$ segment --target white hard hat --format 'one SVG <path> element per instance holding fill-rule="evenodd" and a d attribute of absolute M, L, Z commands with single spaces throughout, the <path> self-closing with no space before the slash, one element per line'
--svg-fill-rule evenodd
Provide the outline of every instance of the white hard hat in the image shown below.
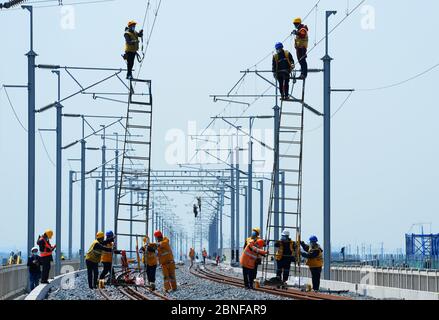
<path fill-rule="evenodd" d="M 288 236 L 289 237 L 290 236 L 290 232 L 287 230 L 283 230 L 281 234 L 283 236 Z"/>
<path fill-rule="evenodd" d="M 31 251 L 31 252 L 35 251 L 38 251 L 40 249 L 36 246 L 32 248 Z"/>

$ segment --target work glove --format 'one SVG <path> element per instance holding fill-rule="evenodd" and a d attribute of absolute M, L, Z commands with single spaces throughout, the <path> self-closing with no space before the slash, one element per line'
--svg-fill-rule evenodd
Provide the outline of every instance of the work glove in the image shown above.
<path fill-rule="evenodd" d="M 144 33 L 143 29 L 139 31 L 138 35 L 139 37 L 143 37 L 143 31 Z"/>
<path fill-rule="evenodd" d="M 291 33 L 291 35 L 297 35 L 297 30 L 293 30 Z"/>

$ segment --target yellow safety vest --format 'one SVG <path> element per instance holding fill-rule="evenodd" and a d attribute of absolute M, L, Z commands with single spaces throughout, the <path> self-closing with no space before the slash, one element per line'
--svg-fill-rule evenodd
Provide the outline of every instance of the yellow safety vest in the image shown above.
<path fill-rule="evenodd" d="M 302 38 L 297 33 L 295 40 L 295 48 L 308 48 L 309 37 L 308 34 L 308 30 L 306 26 L 302 26 L 298 31 L 298 33 L 299 33 L 304 30 L 306 32 L 306 36 Z"/>
<path fill-rule="evenodd" d="M 315 250 L 318 250 L 319 253 L 317 257 L 315 258 L 308 258 L 306 261 L 306 265 L 307 265 L 311 268 L 315 268 L 322 267 L 323 265 L 323 256 L 321 247 L 318 244 L 317 246 L 312 248 L 312 247 L 309 248 L 308 253 L 309 253 Z"/>
<path fill-rule="evenodd" d="M 86 255 L 86 260 L 88 260 L 95 263 L 99 263 L 101 259 L 102 254 L 102 250 L 94 249 L 95 244 L 99 243 L 99 241 L 95 240 L 94 240 L 91 245 Z"/>
<path fill-rule="evenodd" d="M 286 60 L 288 64 L 290 69 L 294 69 L 292 68 L 294 67 L 290 59 L 289 58 L 289 51 L 285 50 L 284 49 L 285 60 Z M 279 54 L 277 52 L 274 56 L 274 57 L 276 64 L 276 70 L 278 65 L 278 64 L 280 60 L 279 58 Z"/>
<path fill-rule="evenodd" d="M 112 252 L 103 252 L 101 256 L 101 262 L 110 263 L 112 262 Z M 106 246 L 107 248 L 111 248 L 113 247 L 113 243 L 108 243 Z"/>
<path fill-rule="evenodd" d="M 137 41 L 133 44 L 125 43 L 125 52 L 137 52 L 139 49 L 139 40 L 138 33 L 136 32 L 127 31 L 125 34 L 129 35 L 131 41 Z"/>
<path fill-rule="evenodd" d="M 283 255 L 284 247 L 282 244 L 282 241 L 279 241 L 280 245 L 280 246 L 275 255 L 275 259 L 278 261 L 282 259 Z M 291 252 L 291 255 L 294 256 L 294 242 L 291 240 L 289 240 L 289 244 Z"/>

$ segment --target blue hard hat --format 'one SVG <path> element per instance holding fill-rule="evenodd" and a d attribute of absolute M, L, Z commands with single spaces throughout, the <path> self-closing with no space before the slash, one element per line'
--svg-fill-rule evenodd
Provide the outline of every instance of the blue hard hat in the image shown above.
<path fill-rule="evenodd" d="M 106 237 L 109 238 L 110 238 L 114 237 L 114 233 L 111 231 L 107 231 L 106 233 Z"/>
<path fill-rule="evenodd" d="M 279 42 L 275 44 L 275 48 L 276 50 L 281 49 L 283 48 L 283 44 L 280 42 Z"/>
<path fill-rule="evenodd" d="M 318 238 L 314 235 L 310 237 L 309 240 L 311 242 L 318 242 Z"/>

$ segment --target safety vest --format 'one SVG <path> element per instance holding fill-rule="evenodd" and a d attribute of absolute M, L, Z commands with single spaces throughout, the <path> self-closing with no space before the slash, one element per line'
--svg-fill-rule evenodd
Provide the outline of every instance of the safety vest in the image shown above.
<path fill-rule="evenodd" d="M 146 262 L 147 265 L 150 266 L 156 266 L 158 262 L 157 260 L 156 247 L 154 244 L 149 244 L 145 249 Z M 154 251 L 152 251 L 148 250 L 148 246 L 150 249 L 154 249 Z"/>
<path fill-rule="evenodd" d="M 192 249 L 191 248 L 189 255 L 189 257 L 193 259 L 195 256 L 195 251 Z"/>
<path fill-rule="evenodd" d="M 308 27 L 305 25 L 301 25 L 298 30 L 295 40 L 295 48 L 308 48 L 309 37 L 308 34 Z"/>
<path fill-rule="evenodd" d="M 292 62 L 289 57 L 289 51 L 285 50 L 283 50 L 284 52 L 285 58 L 284 58 L 280 59 L 279 55 L 277 52 L 274 56 L 274 57 L 276 64 L 276 71 L 282 71 L 278 69 L 279 62 L 283 61 L 285 59 L 287 61 L 290 71 L 294 67 Z"/>
<path fill-rule="evenodd" d="M 241 266 L 250 269 L 254 269 L 256 265 L 256 260 L 258 259 L 259 255 L 259 254 L 263 254 L 266 253 L 265 251 L 256 247 L 254 242 L 252 240 L 246 247 L 241 255 L 240 260 L 240 262 Z"/>
<path fill-rule="evenodd" d="M 162 241 L 157 245 L 158 256 L 160 264 L 162 265 L 174 262 L 174 259 L 171 247 L 170 246 L 168 237 L 164 237 Z"/>
<path fill-rule="evenodd" d="M 135 41 L 135 43 L 125 43 L 125 52 L 137 52 L 139 49 L 139 37 L 137 32 L 126 31 L 125 34 L 128 35 L 131 41 Z"/>
<path fill-rule="evenodd" d="M 112 261 L 112 252 L 102 252 L 101 257 L 101 262 L 104 263 L 111 263 Z M 113 243 L 109 243 L 105 246 L 108 248 L 112 248 L 113 247 Z"/>
<path fill-rule="evenodd" d="M 42 252 L 40 249 L 40 257 L 43 257 L 52 256 L 53 247 L 50 245 L 49 241 L 44 238 L 44 236 L 41 236 L 38 242 L 42 241 L 44 245 Z"/>
<path fill-rule="evenodd" d="M 278 261 L 282 259 L 283 257 L 284 246 L 282 241 L 277 242 L 280 243 L 279 249 L 277 251 L 275 255 L 275 259 Z M 291 252 L 291 255 L 294 256 L 294 242 L 291 240 L 288 241 Z"/>
<path fill-rule="evenodd" d="M 311 253 L 313 251 L 318 250 L 318 256 L 314 258 L 308 258 L 306 261 L 306 265 L 307 265 L 311 268 L 315 268 L 322 267 L 323 265 L 323 256 L 321 247 L 318 244 L 314 247 L 310 247 L 308 251 L 308 253 Z"/>
<path fill-rule="evenodd" d="M 203 250 L 202 255 L 203 257 L 207 257 L 207 251 Z"/>
<path fill-rule="evenodd" d="M 101 258 L 103 251 L 98 249 L 94 249 L 95 245 L 99 243 L 99 241 L 95 240 L 94 240 L 91 245 L 86 255 L 86 260 L 96 263 L 99 263 L 101 260 Z"/>

